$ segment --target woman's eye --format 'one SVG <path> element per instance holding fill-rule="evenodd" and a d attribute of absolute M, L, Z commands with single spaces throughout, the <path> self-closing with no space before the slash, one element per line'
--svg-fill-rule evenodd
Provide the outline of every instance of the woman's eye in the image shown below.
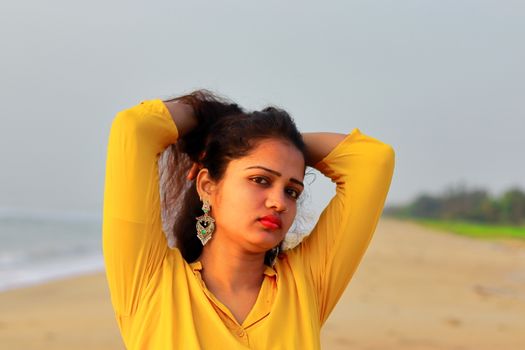
<path fill-rule="evenodd" d="M 288 195 L 294 199 L 298 199 L 300 195 L 300 191 L 299 193 L 297 190 L 290 188 L 286 190 L 286 192 Z"/>
<path fill-rule="evenodd" d="M 265 185 L 270 183 L 269 182 L 266 178 L 262 177 L 255 177 L 250 179 L 252 180 L 251 181 L 255 182 L 256 183 Z"/>

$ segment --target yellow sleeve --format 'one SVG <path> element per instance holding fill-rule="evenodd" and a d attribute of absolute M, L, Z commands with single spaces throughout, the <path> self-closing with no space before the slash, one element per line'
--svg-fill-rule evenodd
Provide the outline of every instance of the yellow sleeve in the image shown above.
<path fill-rule="evenodd" d="M 113 307 L 119 316 L 129 316 L 135 312 L 142 293 L 153 275 L 159 268 L 168 249 L 161 222 L 158 166 L 157 162 L 161 152 L 168 146 L 176 142 L 178 137 L 178 131 L 169 112 L 161 100 L 150 100 L 118 113 L 112 123 L 108 144 L 106 166 L 103 212 L 103 248 L 106 271 Z"/>
<path fill-rule="evenodd" d="M 301 262 L 311 276 L 312 283 L 318 297 L 320 324 L 325 322 L 348 284 L 368 246 L 382 212 L 393 174 L 395 159 L 393 147 L 361 133 L 359 129 L 355 129 L 321 161 L 315 167 L 336 184 L 336 193 L 322 213 L 311 234 L 297 247 Z"/>

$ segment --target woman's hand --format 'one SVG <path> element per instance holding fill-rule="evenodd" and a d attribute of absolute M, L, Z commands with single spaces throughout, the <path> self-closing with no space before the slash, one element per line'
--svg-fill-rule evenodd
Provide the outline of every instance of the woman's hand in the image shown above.
<path fill-rule="evenodd" d="M 193 107 L 187 104 L 180 102 L 176 100 L 170 100 L 168 101 L 163 101 L 163 102 L 170 113 L 173 120 L 177 128 L 179 135 L 179 139 L 181 138 L 192 130 L 197 126 L 197 119 L 194 112 Z"/>
<path fill-rule="evenodd" d="M 322 132 L 317 133 L 301 133 L 306 146 L 306 165 L 312 167 L 324 158 L 341 142 L 345 139 L 346 135 L 345 134 Z"/>

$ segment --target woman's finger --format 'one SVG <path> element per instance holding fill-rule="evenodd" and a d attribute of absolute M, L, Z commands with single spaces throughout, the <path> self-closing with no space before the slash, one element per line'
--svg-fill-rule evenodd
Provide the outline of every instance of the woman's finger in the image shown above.
<path fill-rule="evenodd" d="M 191 168 L 188 173 L 187 178 L 188 180 L 192 180 L 195 179 L 198 173 L 199 169 L 199 167 L 197 163 L 193 163 L 192 167 Z"/>

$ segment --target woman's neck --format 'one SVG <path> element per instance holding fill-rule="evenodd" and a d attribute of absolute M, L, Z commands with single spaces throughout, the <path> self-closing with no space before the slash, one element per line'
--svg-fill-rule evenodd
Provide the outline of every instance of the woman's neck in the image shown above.
<path fill-rule="evenodd" d="M 250 289 L 259 289 L 264 278 L 264 272 L 265 268 L 264 261 L 264 253 L 256 254 L 251 254 L 244 251 L 229 242 L 224 242 L 219 239 L 212 239 L 204 248 L 202 253 L 199 259 L 203 268 L 202 273 L 202 277 L 207 287 L 211 291 L 220 290 L 226 292 L 232 292 Z"/>

